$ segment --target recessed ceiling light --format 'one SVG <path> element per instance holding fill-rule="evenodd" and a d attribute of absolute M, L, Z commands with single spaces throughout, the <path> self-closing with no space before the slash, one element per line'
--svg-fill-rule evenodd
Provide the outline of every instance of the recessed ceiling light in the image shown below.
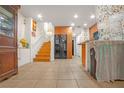
<path fill-rule="evenodd" d="M 70 26 L 69 29 L 72 30 L 72 26 Z"/>
<path fill-rule="evenodd" d="M 73 34 L 74 38 L 76 35 L 74 32 Z"/>
<path fill-rule="evenodd" d="M 0 19 L 4 19 L 1 15 Z"/>
<path fill-rule="evenodd" d="M 86 27 L 87 25 L 85 22 L 84 26 Z"/>
<path fill-rule="evenodd" d="M 42 18 L 42 15 L 40 14 L 38 14 L 38 18 Z"/>
<path fill-rule="evenodd" d="M 96 18 L 95 17 L 95 15 L 93 14 L 89 17 L 92 19 Z"/>
<path fill-rule="evenodd" d="M 73 23 L 71 23 L 72 28 L 74 26 L 76 25 Z"/>
<path fill-rule="evenodd" d="M 77 13 L 76 15 L 75 13 L 74 18 L 77 19 L 78 17 Z"/>

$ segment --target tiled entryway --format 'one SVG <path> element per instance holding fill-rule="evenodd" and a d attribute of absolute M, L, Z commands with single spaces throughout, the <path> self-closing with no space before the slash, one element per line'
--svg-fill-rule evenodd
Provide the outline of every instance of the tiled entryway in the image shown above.
<path fill-rule="evenodd" d="M 113 83 L 99 83 L 84 72 L 83 67 L 82 67 L 80 58 L 76 58 L 78 57 L 71 59 L 64 59 L 60 60 L 58 59 L 51 63 L 47 62 L 35 63 L 27 64 L 19 68 L 19 73 L 16 75 L 2 82 L 0 82 L 0 87 L 11 88 L 46 88 L 89 88 L 106 87 L 124 87 L 124 83 L 123 81 L 119 82 L 120 81 Z"/>

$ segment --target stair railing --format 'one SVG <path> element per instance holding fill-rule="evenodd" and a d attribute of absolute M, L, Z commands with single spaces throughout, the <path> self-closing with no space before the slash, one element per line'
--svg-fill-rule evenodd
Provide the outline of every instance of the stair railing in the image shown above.
<path fill-rule="evenodd" d="M 40 48 L 43 44 L 45 41 L 45 36 L 46 35 L 42 34 L 41 35 L 37 41 L 35 41 L 35 43 L 31 45 L 31 60 L 33 63 L 33 58 L 35 58 L 35 56 Z"/>

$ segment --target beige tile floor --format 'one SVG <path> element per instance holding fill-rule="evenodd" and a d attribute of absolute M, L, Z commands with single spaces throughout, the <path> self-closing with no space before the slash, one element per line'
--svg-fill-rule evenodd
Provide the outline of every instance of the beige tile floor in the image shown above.
<path fill-rule="evenodd" d="M 64 59 L 58 60 L 60 59 L 55 60 L 55 62 L 49 63 L 50 62 L 44 63 L 46 62 L 37 63 L 33 63 L 27 64 L 19 68 L 19 73 L 16 75 L 8 79 L 1 82 L 0 83 L 0 87 L 7 88 L 91 88 L 108 87 L 120 87 L 124 88 L 124 81 L 117 81 L 113 83 L 108 83 L 104 82 L 100 83 L 93 79 L 85 72 L 84 73 L 83 67 L 82 67 L 80 58 L 74 57 L 76 58 L 70 59 Z"/>

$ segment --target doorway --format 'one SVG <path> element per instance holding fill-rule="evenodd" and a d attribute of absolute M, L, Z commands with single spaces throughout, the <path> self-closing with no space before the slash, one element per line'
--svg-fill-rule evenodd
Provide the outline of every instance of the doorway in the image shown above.
<path fill-rule="evenodd" d="M 72 56 L 74 56 L 74 40 L 72 40 Z"/>
<path fill-rule="evenodd" d="M 58 59 L 66 59 L 67 57 L 67 35 L 55 35 L 55 53 L 54 51 L 55 55 L 55 58 Z"/>

